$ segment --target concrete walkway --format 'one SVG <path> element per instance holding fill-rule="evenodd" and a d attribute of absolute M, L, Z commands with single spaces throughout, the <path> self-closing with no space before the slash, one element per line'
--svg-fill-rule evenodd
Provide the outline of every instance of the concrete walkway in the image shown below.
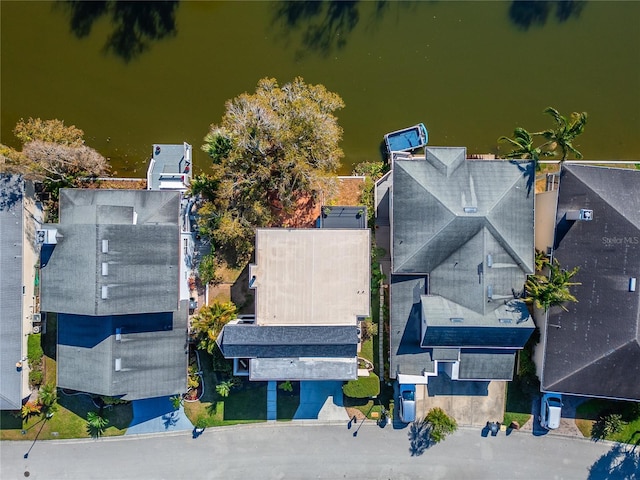
<path fill-rule="evenodd" d="M 277 420 L 277 381 L 269 381 L 267 388 L 267 421 L 273 421 Z"/>
<path fill-rule="evenodd" d="M 349 419 L 343 404 L 342 381 L 302 381 L 300 384 L 300 404 L 294 416 L 294 420 L 318 420 L 330 422 L 348 422 Z"/>

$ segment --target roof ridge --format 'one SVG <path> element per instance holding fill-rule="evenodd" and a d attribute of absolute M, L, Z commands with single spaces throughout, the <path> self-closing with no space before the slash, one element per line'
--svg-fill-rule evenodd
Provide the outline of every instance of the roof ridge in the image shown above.
<path fill-rule="evenodd" d="M 450 220 L 443 225 L 439 230 L 432 235 L 431 239 L 435 238 L 454 221 L 457 217 L 456 213 L 452 210 L 435 195 L 427 189 L 425 185 L 409 172 L 402 166 L 403 162 L 396 162 L 395 165 L 399 167 L 417 184 L 440 205 L 453 216 Z M 403 263 L 398 266 L 394 265 L 393 270 L 397 272 L 412 259 L 416 256 L 418 252 L 422 251 L 424 247 L 430 243 L 425 241 L 420 247 L 415 250 L 411 256 L 407 257 Z M 408 160 L 412 162 L 428 162 L 426 160 Z M 392 235 L 392 243 L 393 241 L 394 235 Z"/>
<path fill-rule="evenodd" d="M 613 169 L 609 167 L 602 167 L 582 165 L 572 164 L 564 165 L 562 166 L 572 174 L 574 178 L 596 195 L 600 199 L 618 213 L 623 218 L 637 229 L 640 230 L 640 224 L 636 224 L 607 199 L 604 197 L 579 174 L 582 168 L 598 168 L 610 170 L 617 172 L 625 169 Z M 574 166 L 579 168 L 574 170 Z"/>
<path fill-rule="evenodd" d="M 513 257 L 514 256 L 517 264 L 520 269 L 524 271 L 523 266 L 528 264 L 511 245 L 505 238 L 501 231 L 498 228 L 488 217 L 485 217 L 487 224 L 494 230 L 488 229 L 489 233 L 497 239 L 504 249 L 506 251 Z M 493 234 L 493 231 L 496 231 L 497 236 Z M 531 264 L 530 267 L 534 267 Z M 534 271 L 532 268 L 532 274 Z"/>
<path fill-rule="evenodd" d="M 406 259 L 400 266 L 394 266 L 394 269 L 396 272 L 405 265 L 427 246 L 432 242 L 430 241 L 434 239 L 452 223 L 459 217 L 455 213 L 451 212 L 454 216 L 440 228 L 437 232 L 432 235 L 431 240 L 425 241 L 420 247 L 415 250 L 413 254 Z M 436 266 L 430 270 L 432 270 L 438 266 Z M 426 273 L 431 273 L 429 272 L 423 272 Z"/>

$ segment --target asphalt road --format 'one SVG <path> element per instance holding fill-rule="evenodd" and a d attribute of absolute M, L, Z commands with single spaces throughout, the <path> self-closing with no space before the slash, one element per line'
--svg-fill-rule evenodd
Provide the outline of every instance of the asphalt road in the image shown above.
<path fill-rule="evenodd" d="M 508 436 L 501 432 L 495 437 L 483 437 L 478 429 L 461 429 L 442 443 L 424 450 L 420 435 L 410 428 L 393 430 L 390 425 L 383 429 L 371 424 L 365 424 L 354 438 L 355 427 L 282 424 L 263 424 L 254 426 L 208 429 L 196 440 L 186 433 L 135 437 L 123 437 L 86 441 L 39 441 L 33 447 L 27 459 L 23 458 L 31 442 L 0 442 L 0 476 L 3 480 L 24 478 L 37 479 L 243 479 L 431 479 L 563 479 L 640 478 L 640 455 L 621 451 L 615 445 L 559 436 L 535 436 L 530 433 L 514 432 Z"/>

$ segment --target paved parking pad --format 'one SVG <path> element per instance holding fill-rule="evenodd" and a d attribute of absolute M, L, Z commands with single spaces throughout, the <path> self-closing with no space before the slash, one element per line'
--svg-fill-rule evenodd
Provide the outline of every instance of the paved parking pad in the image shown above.
<path fill-rule="evenodd" d="M 124 435 L 129 435 L 173 431 L 192 430 L 194 427 L 185 414 L 182 405 L 178 410 L 174 410 L 169 397 L 159 397 L 155 398 L 132 401 L 133 413 L 133 418 L 131 424 Z"/>
<path fill-rule="evenodd" d="M 455 419 L 459 425 L 474 426 L 485 426 L 488 421 L 501 421 L 504 413 L 506 387 L 504 382 L 499 381 L 485 382 L 461 382 L 438 378 L 437 383 L 429 379 L 429 384 L 418 390 L 422 390 L 422 395 L 417 395 L 417 416 L 423 418 L 430 409 L 437 407 L 441 408 Z"/>
<path fill-rule="evenodd" d="M 294 420 L 319 420 L 327 422 L 347 422 L 349 419 L 343 404 L 342 381 L 302 381 L 300 384 L 300 404 L 294 416 Z"/>

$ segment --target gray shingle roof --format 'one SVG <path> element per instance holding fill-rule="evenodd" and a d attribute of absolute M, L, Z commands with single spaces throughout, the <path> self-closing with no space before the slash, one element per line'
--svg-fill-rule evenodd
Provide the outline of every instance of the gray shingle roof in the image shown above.
<path fill-rule="evenodd" d="M 550 310 L 546 326 L 545 347 L 542 380 L 542 389 L 580 395 L 640 400 L 640 322 L 640 289 L 629 292 L 629 277 L 640 277 L 640 171 L 576 165 L 562 165 L 556 220 L 555 256 L 563 268 L 571 269 L 578 265 L 580 269 L 574 279 L 583 285 L 570 287 L 579 302 L 566 305 L 568 313 L 558 307 Z M 593 221 L 566 221 L 565 212 L 582 208 L 593 209 Z"/>
<path fill-rule="evenodd" d="M 515 352 L 507 350 L 505 351 L 476 351 L 469 351 L 463 350 L 460 356 L 459 375 L 459 380 L 512 380 L 515 366 Z"/>
<path fill-rule="evenodd" d="M 23 217 L 23 195 L 24 183 L 21 177 L 12 175 L 0 175 L 0 410 L 17 410 L 21 408 L 22 394 L 22 373 L 16 370 L 16 362 L 20 361 L 22 356 L 23 327 L 22 310 L 22 289 Z"/>
<path fill-rule="evenodd" d="M 399 158 L 394 161 L 392 173 L 391 206 L 392 241 L 391 320 L 391 364 L 392 378 L 396 373 L 421 374 L 423 370 L 432 371 L 434 365 L 424 362 L 430 351 L 425 347 L 456 346 L 508 347 L 521 348 L 533 330 L 533 322 L 521 301 L 514 299 L 534 267 L 534 197 L 531 187 L 535 172 L 532 162 L 467 160 L 465 148 L 427 147 L 425 157 Z M 486 366 L 496 365 L 495 378 L 503 378 L 502 363 L 487 361 Z M 451 317 L 464 317 L 464 326 L 451 326 Z M 428 326 L 423 339 L 421 332 L 422 317 Z M 499 319 L 511 319 L 510 324 Z"/>
<path fill-rule="evenodd" d="M 179 218 L 180 192 L 175 191 L 61 189 L 60 199 L 60 224 L 47 226 L 58 230 L 58 242 L 41 274 L 41 310 L 59 313 L 58 337 L 58 382 L 61 387 L 101 394 L 136 399 L 176 394 L 185 391 L 187 358 L 185 354 L 188 301 L 178 301 L 180 237 L 178 222 Z M 121 340 L 116 339 L 116 328 L 121 328 Z M 122 368 L 116 372 L 115 363 L 118 358 Z"/>
<path fill-rule="evenodd" d="M 353 358 L 296 358 L 255 358 L 250 360 L 250 380 L 260 381 L 275 380 L 353 380 L 357 378 L 357 360 Z"/>
<path fill-rule="evenodd" d="M 62 189 L 60 199 L 60 222 L 57 226 L 60 237 L 48 263 L 42 270 L 41 310 L 83 315 L 104 315 L 174 311 L 178 304 L 179 246 L 179 192 L 161 192 L 137 190 L 102 190 Z M 102 243 L 108 241 L 108 251 L 103 254 Z M 107 287 L 107 299 L 103 298 L 103 287 Z M 107 274 L 103 275 L 103 263 L 107 264 Z"/>
<path fill-rule="evenodd" d="M 180 310 L 172 313 L 155 314 L 106 316 L 58 315 L 58 383 L 59 387 L 111 396 L 123 396 L 127 400 L 172 395 L 185 392 L 186 386 L 186 373 L 188 356 L 186 352 L 187 302 L 182 300 Z M 120 359 L 121 370 L 115 371 L 115 359 Z M 119 341 L 115 334 L 118 327 L 122 332 Z"/>
<path fill-rule="evenodd" d="M 506 161 L 466 160 L 446 177 L 429 161 L 414 158 L 398 160 L 394 162 L 392 207 L 393 227 L 393 267 L 395 273 L 429 273 L 458 250 L 484 227 L 511 257 L 508 262 L 518 267 L 525 273 L 533 273 L 533 193 L 527 194 L 528 176 L 533 165 L 529 163 L 520 164 Z M 480 254 L 476 264 L 482 262 L 483 253 L 492 253 L 485 247 Z"/>
<path fill-rule="evenodd" d="M 358 340 L 357 326 L 264 326 L 240 324 L 230 324 L 225 326 L 220 344 L 223 354 L 228 358 L 266 358 L 289 357 L 356 357 Z"/>
<path fill-rule="evenodd" d="M 391 349 L 390 368 L 391 378 L 396 378 L 397 372 L 412 375 L 422 375 L 423 371 L 434 372 L 435 365 L 431 357 L 430 351 L 421 347 L 420 303 L 421 297 L 426 291 L 427 278 L 423 276 L 392 275 L 390 286 L 390 316 L 391 320 L 390 345 Z"/>

